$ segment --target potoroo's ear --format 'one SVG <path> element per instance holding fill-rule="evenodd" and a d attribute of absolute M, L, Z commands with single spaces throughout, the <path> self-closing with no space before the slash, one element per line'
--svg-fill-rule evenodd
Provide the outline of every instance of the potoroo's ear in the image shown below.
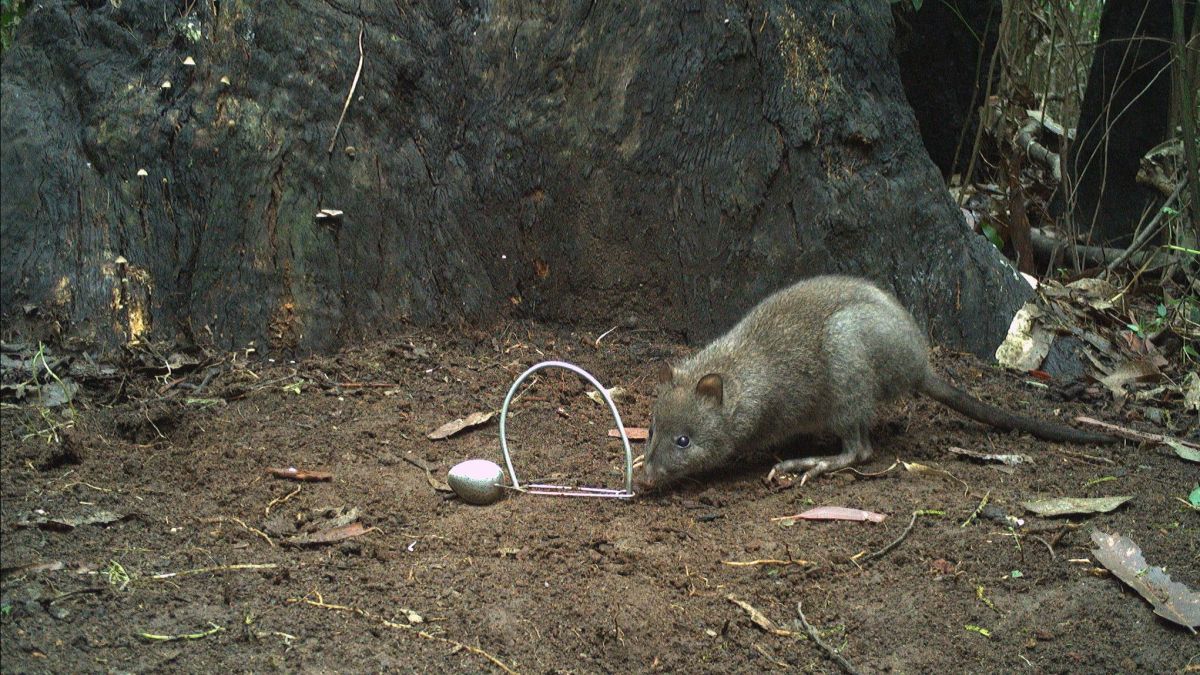
<path fill-rule="evenodd" d="M 659 367 L 656 375 L 658 384 L 667 384 L 673 381 L 674 374 L 674 370 L 672 366 L 666 362 L 662 362 Z"/>
<path fill-rule="evenodd" d="M 723 380 L 720 374 L 716 373 L 711 373 L 701 378 L 698 382 L 695 389 L 697 395 L 719 405 L 723 404 Z"/>

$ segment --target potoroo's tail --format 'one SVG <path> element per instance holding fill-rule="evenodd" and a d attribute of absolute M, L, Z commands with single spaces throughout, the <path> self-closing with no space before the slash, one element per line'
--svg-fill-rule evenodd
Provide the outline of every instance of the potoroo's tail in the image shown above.
<path fill-rule="evenodd" d="M 1044 440 L 1080 443 L 1112 443 L 1118 440 L 1114 437 L 1104 434 L 1082 431 L 1064 425 L 1023 416 L 985 403 L 956 388 L 930 372 L 920 389 L 922 393 L 968 417 L 1003 430 L 1019 430 L 1024 431 Z"/>

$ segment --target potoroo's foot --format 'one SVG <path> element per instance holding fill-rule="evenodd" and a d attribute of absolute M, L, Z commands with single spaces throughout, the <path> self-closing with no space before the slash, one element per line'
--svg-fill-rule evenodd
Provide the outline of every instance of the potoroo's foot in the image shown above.
<path fill-rule="evenodd" d="M 869 460 L 872 454 L 872 450 L 866 435 L 866 430 L 864 426 L 847 435 L 843 440 L 843 452 L 833 456 L 808 457 L 785 460 L 777 463 L 766 477 L 770 484 L 778 474 L 797 473 L 804 471 L 800 481 L 802 486 L 809 480 L 824 474 L 842 469 Z"/>
<path fill-rule="evenodd" d="M 831 456 L 813 457 L 784 460 L 774 465 L 767 477 L 768 483 L 772 482 L 777 476 L 788 473 L 803 473 L 799 485 L 803 485 L 809 480 L 824 474 L 854 465 L 859 461 L 854 453 L 843 453 L 838 455 Z"/>

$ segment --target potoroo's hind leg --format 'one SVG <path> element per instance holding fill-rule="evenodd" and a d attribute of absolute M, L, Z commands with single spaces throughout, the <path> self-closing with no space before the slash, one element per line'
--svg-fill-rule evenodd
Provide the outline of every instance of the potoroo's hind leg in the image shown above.
<path fill-rule="evenodd" d="M 843 450 L 839 455 L 798 458 L 781 461 L 774 466 L 767 477 L 768 482 L 772 481 L 777 474 L 804 472 L 799 483 L 803 486 L 807 481 L 821 475 L 867 461 L 873 455 L 868 434 L 870 424 L 859 424 L 842 437 Z"/>

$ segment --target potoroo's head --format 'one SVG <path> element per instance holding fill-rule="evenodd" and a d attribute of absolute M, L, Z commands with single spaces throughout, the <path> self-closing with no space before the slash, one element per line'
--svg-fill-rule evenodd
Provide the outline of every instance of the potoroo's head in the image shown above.
<path fill-rule="evenodd" d="M 680 479 L 721 465 L 734 451 L 726 430 L 725 419 L 727 382 L 721 373 L 709 373 L 696 378 L 665 365 L 660 372 L 658 397 L 653 408 L 650 436 L 644 462 L 641 487 L 656 489 Z"/>

